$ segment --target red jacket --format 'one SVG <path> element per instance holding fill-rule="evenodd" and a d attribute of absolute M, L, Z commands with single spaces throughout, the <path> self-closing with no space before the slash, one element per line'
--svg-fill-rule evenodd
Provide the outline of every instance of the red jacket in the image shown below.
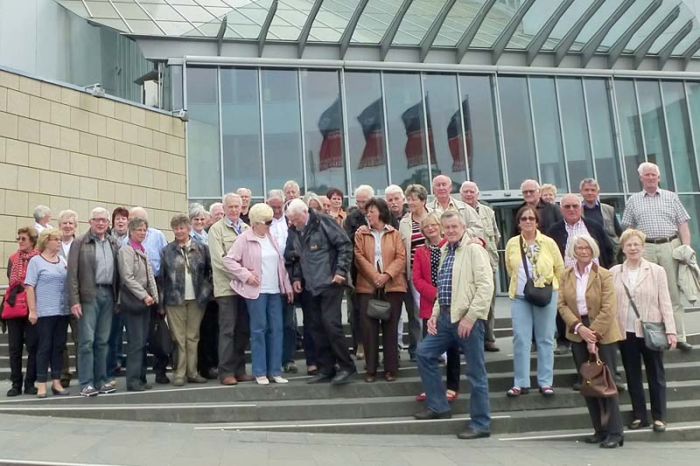
<path fill-rule="evenodd" d="M 413 266 L 413 276 L 412 278 L 414 286 L 420 295 L 420 318 L 426 320 L 431 317 L 434 303 L 437 298 L 437 289 L 432 283 L 431 272 L 430 249 L 428 245 L 422 245 L 416 251 Z M 439 245 L 441 248 L 448 241 L 444 238 Z"/>

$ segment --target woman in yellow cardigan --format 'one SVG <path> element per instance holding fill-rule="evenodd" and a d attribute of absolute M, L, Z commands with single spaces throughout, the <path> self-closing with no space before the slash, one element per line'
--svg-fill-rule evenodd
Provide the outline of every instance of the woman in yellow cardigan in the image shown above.
<path fill-rule="evenodd" d="M 538 356 L 537 367 L 537 380 L 541 394 L 546 397 L 553 396 L 553 368 L 554 356 L 553 351 L 559 279 L 564 270 L 564 263 L 556 242 L 538 231 L 538 212 L 529 206 L 524 206 L 516 213 L 516 222 L 521 234 L 510 239 L 506 246 L 506 266 L 510 279 L 509 295 L 512 301 L 511 313 L 513 330 L 514 356 L 514 386 L 506 392 L 508 397 L 517 397 L 530 391 L 530 353 L 533 331 L 534 330 Z M 545 306 L 541 307 L 528 302 L 523 295 L 526 282 L 526 273 L 523 262 L 523 252 L 528 266 L 527 273 L 533 280 L 536 289 L 552 285 L 552 300 Z"/>

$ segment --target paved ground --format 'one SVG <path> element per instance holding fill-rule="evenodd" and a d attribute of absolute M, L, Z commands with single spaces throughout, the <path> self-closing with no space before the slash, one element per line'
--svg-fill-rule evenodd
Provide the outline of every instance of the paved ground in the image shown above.
<path fill-rule="evenodd" d="M 527 442 L 510 442 L 495 438 L 475 441 L 460 441 L 452 437 L 416 436 L 388 436 L 201 431 L 190 425 L 37 418 L 29 416 L 0 415 L 0 464 L 59 464 L 136 465 L 238 465 L 330 466 L 373 465 L 381 466 L 504 465 L 636 465 L 668 463 L 671 452 L 673 465 L 695 465 L 700 454 L 700 442 L 669 443 L 651 442 L 629 442 L 621 449 L 607 451 L 571 440 Z"/>

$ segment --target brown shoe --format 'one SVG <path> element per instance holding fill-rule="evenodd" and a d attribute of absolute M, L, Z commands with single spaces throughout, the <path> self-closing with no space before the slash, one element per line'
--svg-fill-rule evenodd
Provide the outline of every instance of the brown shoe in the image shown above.
<path fill-rule="evenodd" d="M 221 380 L 221 384 L 223 385 L 227 385 L 232 386 L 230 385 L 235 385 L 239 382 L 238 381 L 235 376 L 227 376 L 229 377 L 225 377 Z"/>
<path fill-rule="evenodd" d="M 384 377 L 387 382 L 392 382 L 396 380 L 396 377 L 393 373 L 389 372 L 385 372 Z"/>
<path fill-rule="evenodd" d="M 240 382 L 250 382 L 256 380 L 254 379 L 256 378 L 251 375 L 247 374 L 243 374 L 236 377 L 236 379 Z"/>

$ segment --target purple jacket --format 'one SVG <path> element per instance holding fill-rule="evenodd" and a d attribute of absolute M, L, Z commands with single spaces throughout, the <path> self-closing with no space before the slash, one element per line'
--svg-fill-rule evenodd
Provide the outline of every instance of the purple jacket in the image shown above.
<path fill-rule="evenodd" d="M 247 299 L 258 299 L 260 292 L 260 286 L 253 286 L 247 283 L 248 278 L 254 274 L 260 281 L 262 277 L 262 268 L 261 245 L 256 239 L 253 228 L 247 230 L 239 236 L 223 259 L 223 263 L 233 277 L 230 286 L 237 294 Z M 285 265 L 285 261 L 273 236 L 268 233 L 268 237 L 279 255 L 278 268 L 278 275 L 280 291 L 284 294 L 293 291 Z"/>

